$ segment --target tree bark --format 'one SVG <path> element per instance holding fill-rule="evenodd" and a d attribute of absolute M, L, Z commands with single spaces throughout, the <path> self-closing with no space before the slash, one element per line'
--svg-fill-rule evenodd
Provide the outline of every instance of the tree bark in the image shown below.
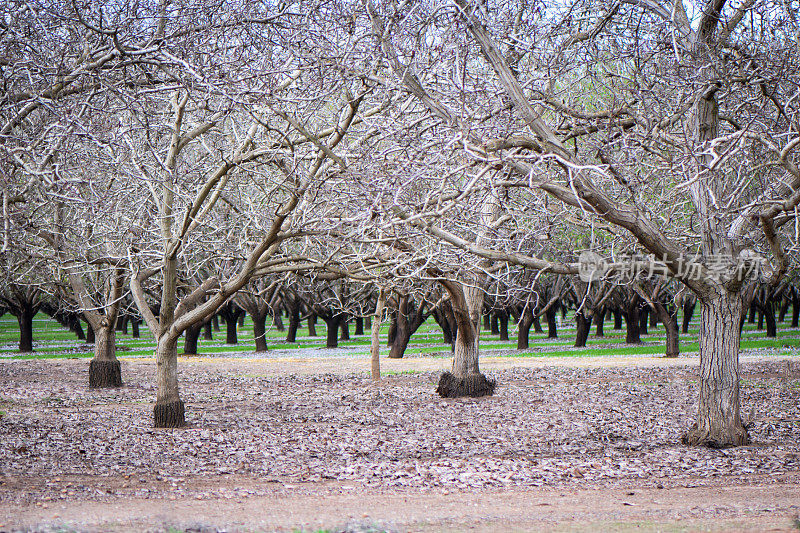
<path fill-rule="evenodd" d="M 326 341 L 326 348 L 338 348 L 339 332 L 340 325 L 345 316 L 341 314 L 333 314 L 328 317 L 321 317 L 326 324 L 327 328 Z"/>
<path fill-rule="evenodd" d="M 595 337 L 604 337 L 604 325 L 606 313 L 607 312 L 605 308 L 603 308 L 596 312 L 594 318 L 594 322 L 596 329 Z"/>
<path fill-rule="evenodd" d="M 140 327 L 141 321 L 139 318 L 135 317 L 131 319 L 131 334 L 132 338 L 140 338 Z"/>
<path fill-rule="evenodd" d="M 766 338 L 777 338 L 777 326 L 775 316 L 775 301 L 766 294 L 763 301 L 758 303 L 759 315 L 759 326 L 762 325 L 762 320 L 766 325 Z M 762 329 L 761 327 L 757 329 Z"/>
<path fill-rule="evenodd" d="M 639 317 L 639 326 L 640 334 L 648 335 L 648 316 L 650 310 L 648 306 L 643 306 L 638 309 Z"/>
<path fill-rule="evenodd" d="M 527 305 L 520 315 L 518 321 L 518 328 L 517 349 L 521 350 L 529 348 L 529 334 L 531 327 L 534 323 L 534 317 L 531 309 Z"/>
<path fill-rule="evenodd" d="M 639 310 L 640 298 L 637 296 L 629 300 L 627 307 L 625 310 L 626 334 L 626 344 L 637 344 L 641 343 L 640 334 L 640 323 Z"/>
<path fill-rule="evenodd" d="M 364 318 L 360 316 L 356 316 L 355 319 L 355 324 L 354 335 L 358 336 L 363 335 L 364 335 Z"/>
<path fill-rule="evenodd" d="M 349 319 L 344 318 L 341 323 L 339 327 L 341 332 L 340 338 L 339 340 L 345 341 L 350 340 L 349 323 Z"/>
<path fill-rule="evenodd" d="M 380 371 L 380 329 L 382 320 L 382 316 L 386 300 L 386 291 L 381 289 L 378 295 L 376 304 L 375 317 L 371 327 L 371 378 L 376 381 L 381 380 Z"/>
<path fill-rule="evenodd" d="M 576 332 L 576 338 L 574 346 L 577 347 L 585 347 L 591 328 L 591 318 L 586 316 L 583 311 L 578 310 L 575 315 L 577 325 Z"/>
<path fill-rule="evenodd" d="M 156 428 L 173 428 L 185 426 L 185 406 L 179 395 L 177 371 L 177 340 L 166 338 L 161 338 L 158 343 L 156 351 L 157 369 L 157 399 L 154 409 L 154 424 Z"/>
<path fill-rule="evenodd" d="M 183 351 L 184 355 L 197 355 L 198 351 L 198 339 L 203 328 L 203 324 L 194 324 L 186 329 L 184 333 L 184 346 Z"/>
<path fill-rule="evenodd" d="M 299 327 L 301 319 L 300 318 L 300 310 L 299 306 L 291 306 L 289 310 L 289 325 L 287 330 L 286 343 L 295 343 L 296 341 L 297 331 Z"/>
<path fill-rule="evenodd" d="M 447 280 L 441 281 L 451 298 L 451 303 L 457 326 L 452 371 L 444 373 L 440 378 L 436 392 L 443 397 L 452 398 L 465 396 L 478 397 L 493 394 L 496 384 L 495 380 L 489 380 L 479 371 L 479 332 L 480 316 L 483 300 L 483 290 L 479 287 L 465 285 Z"/>
<path fill-rule="evenodd" d="M 749 444 L 750 437 L 742 422 L 740 414 L 739 381 L 739 362 L 740 338 L 738 329 L 742 310 L 742 298 L 740 293 L 731 293 L 720 288 L 701 298 L 700 349 L 700 395 L 697 421 L 683 438 L 683 443 L 691 445 L 704 445 L 715 448 Z"/>
<path fill-rule="evenodd" d="M 684 302 L 683 309 L 682 333 L 688 333 L 690 323 L 692 319 L 696 306 L 696 302 L 693 298 L 685 303 Z"/>
<path fill-rule="evenodd" d="M 499 323 L 499 341 L 508 341 L 509 339 L 508 329 L 509 321 L 509 316 L 508 312 L 504 311 L 498 311 L 495 315 Z"/>
<path fill-rule="evenodd" d="M 784 295 L 780 301 L 780 305 L 779 310 L 778 319 L 781 323 L 785 322 L 786 314 L 788 313 L 788 309 L 791 302 L 788 296 Z"/>
<path fill-rule="evenodd" d="M 236 319 L 225 317 L 226 329 L 226 344 L 238 344 L 238 339 L 237 330 L 238 324 Z"/>
<path fill-rule="evenodd" d="M 89 376 L 89 387 L 94 388 L 118 387 L 122 386 L 121 371 L 121 366 L 119 361 L 116 357 L 116 346 L 115 344 L 116 332 L 115 326 L 111 325 L 110 326 L 104 318 L 103 323 L 96 333 L 96 340 L 94 348 L 94 358 L 90 361 Z"/>
<path fill-rule="evenodd" d="M 791 327 L 794 328 L 800 327 L 800 294 L 796 288 L 792 287 L 791 293 L 792 303 L 792 312 Z"/>
<path fill-rule="evenodd" d="M 412 334 L 410 325 L 400 309 L 398 309 L 397 312 L 395 322 L 394 334 L 390 344 L 390 352 L 388 357 L 392 359 L 397 359 L 402 358 L 410 340 Z"/>
<path fill-rule="evenodd" d="M 546 310 L 545 314 L 548 327 L 548 338 L 557 338 L 557 323 L 556 319 L 557 313 L 557 306 L 553 305 L 548 309 Z"/>
<path fill-rule="evenodd" d="M 212 322 L 213 321 L 209 320 L 203 324 L 203 339 L 206 340 L 213 340 L 213 333 Z"/>
<path fill-rule="evenodd" d="M 28 353 L 33 352 L 33 318 L 35 313 L 30 307 L 23 307 L 17 311 L 16 317 L 18 321 L 20 334 L 20 338 L 18 346 L 21 353 Z"/>
<path fill-rule="evenodd" d="M 623 321 L 622 312 L 620 309 L 617 308 L 612 311 L 614 319 L 614 323 L 613 330 L 618 331 L 622 329 L 622 319 Z"/>
<path fill-rule="evenodd" d="M 316 329 L 317 316 L 312 313 L 309 316 L 307 320 L 308 332 L 310 337 L 314 337 L 318 336 Z"/>
<path fill-rule="evenodd" d="M 672 306 L 668 309 L 662 302 L 656 300 L 656 312 L 664 325 L 666 334 L 665 357 L 671 358 L 679 356 L 680 350 L 680 344 L 677 314 L 677 307 Z"/>
<path fill-rule="evenodd" d="M 266 338 L 266 324 L 267 314 L 253 314 L 251 311 L 250 315 L 253 323 L 253 330 L 255 342 L 255 352 L 267 352 L 268 348 Z"/>
<path fill-rule="evenodd" d="M 270 313 L 272 320 L 273 325 L 277 331 L 285 331 L 285 327 L 283 323 L 282 316 L 282 311 L 279 305 L 274 307 L 270 309 Z"/>
<path fill-rule="evenodd" d="M 543 331 L 540 320 L 539 316 L 534 316 L 532 321 L 533 327 L 535 333 L 543 333 Z"/>

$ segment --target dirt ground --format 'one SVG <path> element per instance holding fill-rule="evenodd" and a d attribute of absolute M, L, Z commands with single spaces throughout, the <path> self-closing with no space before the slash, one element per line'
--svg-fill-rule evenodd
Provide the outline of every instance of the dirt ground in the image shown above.
<path fill-rule="evenodd" d="M 189 428 L 157 431 L 151 427 L 155 367 L 150 359 L 124 359 L 122 390 L 92 391 L 86 385 L 87 360 L 7 361 L 0 363 L 0 519 L 0 531 L 698 531 L 798 531 L 800 516 L 800 359 L 789 357 L 742 356 L 743 409 L 755 444 L 727 451 L 680 446 L 680 434 L 695 416 L 697 358 L 483 358 L 482 369 L 499 382 L 496 396 L 486 399 L 442 400 L 433 393 L 436 377 L 449 361 L 428 357 L 383 362 L 383 369 L 394 373 L 375 386 L 364 374 L 369 362 L 347 356 L 182 359 L 179 366 Z"/>

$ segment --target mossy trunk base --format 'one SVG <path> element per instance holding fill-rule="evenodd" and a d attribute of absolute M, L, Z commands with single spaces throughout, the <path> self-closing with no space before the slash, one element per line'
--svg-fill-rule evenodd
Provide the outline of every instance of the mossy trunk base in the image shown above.
<path fill-rule="evenodd" d="M 162 403 L 156 403 L 154 407 L 154 426 L 157 428 L 176 428 L 185 426 L 185 409 L 183 401 L 179 400 L 174 402 Z"/>
<path fill-rule="evenodd" d="M 123 383 L 121 377 L 121 366 L 118 360 L 113 361 L 92 359 L 90 362 L 89 375 L 89 384 L 90 388 L 100 388 L 121 387 Z"/>
<path fill-rule="evenodd" d="M 496 380 L 487 379 L 483 374 L 471 374 L 460 379 L 450 372 L 444 372 L 440 378 L 436 391 L 442 398 L 475 397 L 489 396 L 493 394 L 496 386 Z"/>

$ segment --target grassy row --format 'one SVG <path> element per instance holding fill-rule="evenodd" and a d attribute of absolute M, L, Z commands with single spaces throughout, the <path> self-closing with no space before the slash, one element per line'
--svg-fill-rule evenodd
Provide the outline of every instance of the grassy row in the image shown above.
<path fill-rule="evenodd" d="M 663 327 L 650 328 L 650 334 L 642 336 L 643 344 L 624 346 L 625 332 L 611 330 L 611 322 L 606 322 L 605 337 L 589 336 L 586 348 L 573 348 L 575 328 L 569 314 L 558 328 L 558 339 L 549 339 L 546 334 L 530 333 L 530 350 L 516 352 L 516 326 L 509 324 L 511 341 L 500 341 L 497 334 L 482 331 L 481 344 L 483 349 L 510 350 L 503 355 L 530 356 L 573 356 L 656 355 L 663 353 L 665 341 Z M 15 318 L 8 314 L 0 317 L 0 358 L 39 358 L 91 357 L 91 346 L 81 343 L 72 332 L 42 314 L 37 315 L 34 324 L 35 353 L 31 354 L 17 354 L 19 331 Z M 742 350 L 770 348 L 792 351 L 800 347 L 800 331 L 784 327 L 778 331 L 778 338 L 766 339 L 763 331 L 758 331 L 754 324 L 745 324 L 742 339 Z M 247 316 L 243 326 L 238 327 L 239 344 L 225 345 L 225 326 L 213 334 L 214 340 L 199 339 L 198 350 L 201 354 L 243 353 L 255 351 L 252 323 Z M 270 327 L 266 333 L 269 350 L 311 350 L 324 350 L 326 327 L 322 321 L 316 325 L 317 337 L 310 337 L 305 325 L 298 330 L 296 343 L 285 343 L 286 333 Z M 409 355 L 447 355 L 451 347 L 443 343 L 440 328 L 430 318 L 414 335 L 406 352 Z M 139 338 L 134 338 L 129 334 L 117 334 L 118 356 L 149 356 L 153 354 L 154 340 L 149 331 L 142 326 Z M 368 353 L 369 335 L 354 336 L 351 324 L 351 340 L 338 342 L 340 347 L 347 348 L 350 355 L 360 355 Z M 697 324 L 693 323 L 688 333 L 681 335 L 681 353 L 698 352 Z M 381 329 L 384 340 L 389 329 L 385 323 Z"/>

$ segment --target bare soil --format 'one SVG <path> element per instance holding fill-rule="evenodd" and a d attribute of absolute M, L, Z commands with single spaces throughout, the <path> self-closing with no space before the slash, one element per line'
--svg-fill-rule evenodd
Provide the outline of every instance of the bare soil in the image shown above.
<path fill-rule="evenodd" d="M 180 360 L 181 382 L 190 427 L 178 430 L 152 429 L 155 363 L 147 359 L 123 360 L 123 389 L 89 390 L 87 360 L 2 361 L 0 369 L 0 531 L 531 531 L 797 531 L 800 512 L 800 360 L 789 357 L 742 356 L 742 402 L 754 445 L 724 450 L 683 447 L 679 438 L 695 415 L 697 358 L 483 358 L 483 369 L 499 383 L 493 398 L 443 400 L 433 393 L 437 376 L 449 361 L 427 357 L 382 362 L 384 371 L 397 372 L 376 385 L 366 376 L 367 361 L 346 356 L 289 358 L 196 358 Z"/>

